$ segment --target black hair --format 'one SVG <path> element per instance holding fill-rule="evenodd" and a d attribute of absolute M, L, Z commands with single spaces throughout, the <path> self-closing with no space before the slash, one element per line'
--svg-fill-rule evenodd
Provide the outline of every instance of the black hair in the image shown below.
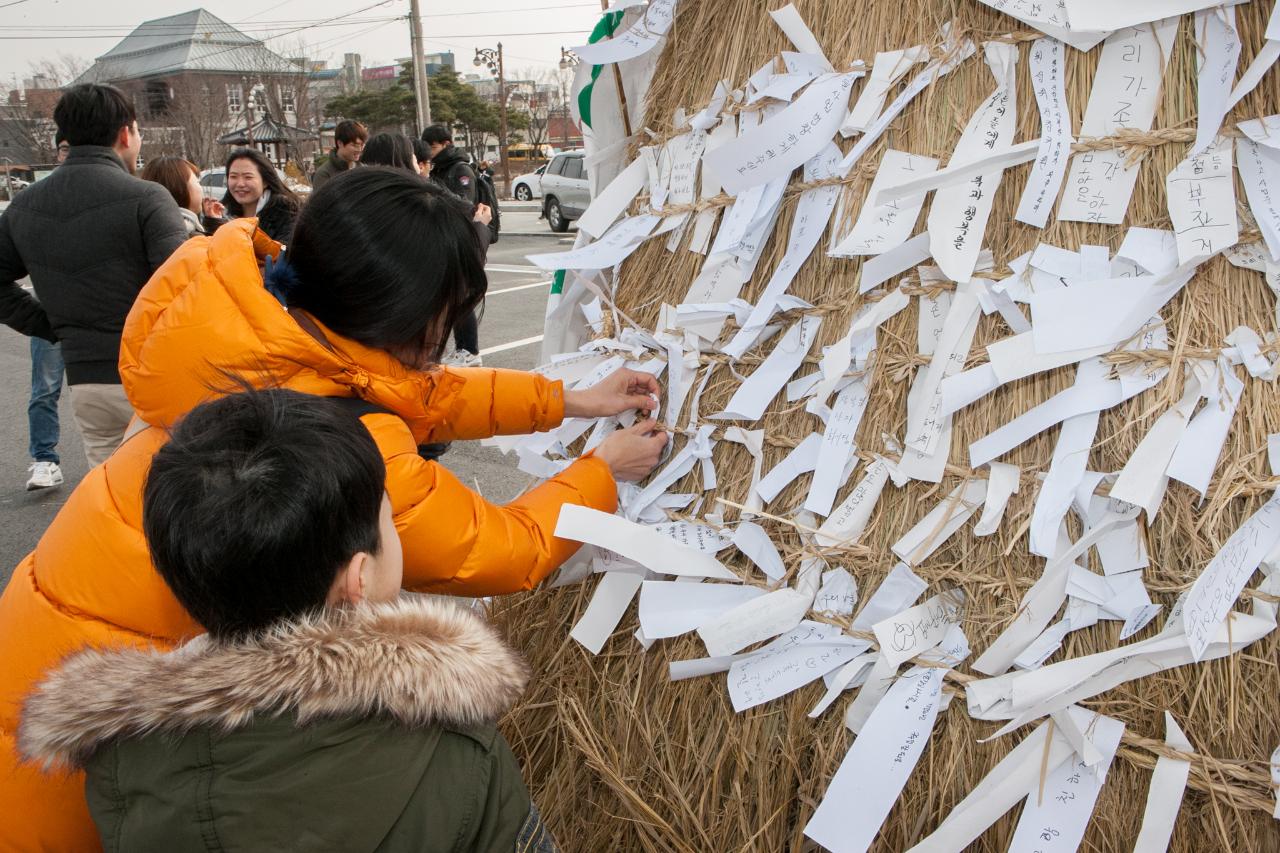
<path fill-rule="evenodd" d="M 415 157 L 419 163 L 425 163 L 431 160 L 432 156 L 429 145 L 420 138 L 415 138 L 411 140 Z"/>
<path fill-rule="evenodd" d="M 60 146 L 67 141 L 65 132 L 59 128 L 56 130 L 54 138 L 55 143 L 55 147 Z"/>
<path fill-rule="evenodd" d="M 370 166 L 343 172 L 315 191 L 297 220 L 287 254 L 297 281 L 287 294 L 288 305 L 302 309 L 339 334 L 390 353 L 410 367 L 419 368 L 438 359 L 456 321 L 479 305 L 487 288 L 481 241 L 473 224 L 471 206 L 443 188 L 402 169 Z"/>
<path fill-rule="evenodd" d="M 416 174 L 414 149 L 412 143 L 407 135 L 397 132 L 384 132 L 371 137 L 367 142 L 361 156 L 361 163 L 365 165 L 380 165 L 410 170 Z"/>
<path fill-rule="evenodd" d="M 87 83 L 69 87 L 59 99 L 53 113 L 55 124 L 71 146 L 90 145 L 110 147 L 114 145 L 121 128 L 131 126 L 136 120 L 136 111 L 129 99 L 118 88 L 108 85 Z"/>
<path fill-rule="evenodd" d="M 242 147 L 232 150 L 226 161 L 226 171 L 229 175 L 232 163 L 241 159 L 248 159 L 254 164 L 262 179 L 264 190 L 270 191 L 274 199 L 278 199 L 296 211 L 300 206 L 300 201 L 296 194 L 284 184 L 270 160 L 260 151 L 254 148 Z M 254 211 L 244 211 L 228 189 L 223 199 L 223 203 L 232 217 L 254 216 Z"/>
<path fill-rule="evenodd" d="M 433 124 L 424 129 L 421 135 L 422 140 L 429 144 L 447 144 L 452 142 L 452 135 L 449 129 L 443 124 Z"/>
<path fill-rule="evenodd" d="M 179 422 L 167 443 L 154 455 L 143 492 L 143 528 L 155 567 L 183 607 L 217 639 L 234 639 L 253 635 L 282 620 L 296 619 L 323 607 L 338 573 L 359 552 L 378 554 L 381 550 L 379 525 L 386 470 L 378 448 L 355 414 L 331 400 L 282 389 L 237 392 L 196 407 Z"/>
<path fill-rule="evenodd" d="M 368 138 L 368 131 L 365 125 L 360 122 L 352 120 L 343 120 L 335 126 L 335 144 L 340 145 Z"/>

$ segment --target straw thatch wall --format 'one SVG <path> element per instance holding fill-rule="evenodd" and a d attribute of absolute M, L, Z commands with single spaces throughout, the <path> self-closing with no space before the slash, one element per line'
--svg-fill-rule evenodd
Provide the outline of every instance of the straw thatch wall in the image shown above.
<path fill-rule="evenodd" d="M 805 715 L 823 691 L 820 683 L 742 714 L 732 713 L 723 675 L 669 684 L 667 662 L 706 655 L 696 638 L 661 641 L 645 654 L 633 638 L 634 609 L 596 658 L 567 637 L 596 583 L 497 601 L 496 617 L 536 672 L 530 691 L 504 725 L 545 817 L 566 850 L 800 850 L 808 845 L 801 832 L 853 737 L 842 726 L 841 702 L 815 722 Z M 1127 736 L 1102 792 L 1083 850 L 1132 850 L 1167 709 L 1181 721 L 1197 753 L 1171 850 L 1280 851 L 1280 825 L 1271 818 L 1267 759 L 1280 740 L 1280 641 L 1274 633 L 1243 653 L 1124 684 L 1084 704 L 1127 723 Z M 1144 577 L 1154 599 L 1168 608 L 1224 541 L 1267 496 L 1266 435 L 1280 430 L 1280 398 L 1274 385 L 1246 377 L 1244 395 L 1206 501 L 1173 482 L 1163 509 L 1146 534 L 1152 562 Z M 968 525 L 916 570 L 935 592 L 959 584 L 970 601 L 965 628 L 977 656 L 1002 629 L 1045 562 L 1027 552 L 1026 528 L 1038 489 L 1029 475 L 1047 470 L 1057 433 L 1054 429 L 1001 458 L 1022 466 L 1024 481 L 995 537 L 974 538 Z M 685 0 L 659 63 L 648 104 L 649 128 L 663 134 L 675 108 L 703 106 L 720 77 L 737 84 L 789 44 L 767 15 L 773 0 Z M 1038 117 L 1027 70 L 1028 29 L 972 0 L 795 0 L 836 67 L 879 51 L 938 42 L 939 25 L 952 18 L 978 42 L 1015 30 L 1019 45 L 1019 141 L 1038 136 Z M 1071 384 L 1069 367 L 1012 383 L 957 414 L 950 472 L 937 488 L 920 482 L 885 490 L 862 542 L 872 554 L 831 560 L 852 570 L 865 597 L 896 562 L 888 547 L 959 482 L 968 443 Z M 962 698 L 940 716 L 931 742 L 887 822 L 876 850 L 903 850 L 933 829 L 1027 730 L 979 745 L 996 726 L 969 719 Z M 1217 256 L 1165 310 L 1171 349 L 1216 348 L 1236 325 L 1273 330 L 1275 298 L 1257 272 L 1236 269 Z M 914 101 L 867 156 L 847 199 L 856 214 L 885 146 L 947 160 L 969 115 L 994 84 L 979 54 Z M 911 374 L 918 367 L 914 307 L 892 319 L 881 332 L 871 402 L 857 439 L 860 448 L 881 450 L 881 433 L 902 436 Z M 1119 246 L 1124 227 L 1051 222 L 1044 232 L 1012 221 L 1029 165 L 1006 171 L 985 236 L 998 267 L 1042 241 L 1073 249 L 1085 243 Z M 652 328 L 662 302 L 679 303 L 703 260 L 692 252 L 666 253 L 658 239 L 642 247 L 623 267 L 618 302 L 636 320 Z M 1180 367 L 1162 385 L 1103 415 L 1089 469 L 1119 471 L 1150 425 L 1182 392 Z M 822 241 L 789 290 L 829 310 L 818 343 L 829 344 L 843 334 L 860 302 L 856 285 L 860 262 L 826 258 Z M 1196 95 L 1192 21 L 1184 16 L 1154 126 L 1194 130 Z M 1150 147 L 1125 224 L 1169 228 L 1163 182 L 1188 147 L 1184 141 Z M 768 437 L 765 471 L 820 421 L 778 400 L 760 423 Z M 744 500 L 751 460 L 742 446 L 722 441 L 715 451 L 722 498 Z M 1086 54 L 1068 49 L 1067 92 L 1077 133 L 1101 47 Z M 1116 647 L 1121 623 L 1107 622 L 1070 634 L 1054 661 Z M 796 199 L 788 199 L 755 277 L 742 294 L 752 302 L 782 253 Z M 1280 112 L 1280 82 L 1274 72 L 1228 116 L 1227 122 Z M 1237 6 L 1245 67 L 1260 47 L 1270 3 Z M 982 318 L 969 363 L 985 358 L 982 346 L 1010 334 L 997 315 Z M 719 411 L 737 383 L 721 368 L 704 398 L 702 412 Z M 1014 808 L 973 849 L 1005 850 L 1020 810 Z M 782 516 L 804 500 L 807 475 L 782 493 L 769 509 Z M 781 548 L 799 548 L 799 540 L 786 525 L 761 519 Z M 949 689 L 962 690 L 968 668 L 961 666 Z"/>

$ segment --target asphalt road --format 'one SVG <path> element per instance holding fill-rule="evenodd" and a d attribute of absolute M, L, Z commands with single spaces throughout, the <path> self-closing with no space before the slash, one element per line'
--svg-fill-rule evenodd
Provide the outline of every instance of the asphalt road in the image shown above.
<path fill-rule="evenodd" d="M 66 483 L 59 488 L 35 492 L 26 492 L 28 435 L 26 409 L 29 394 L 30 359 L 28 339 L 0 325 L 0 426 L 0 584 L 6 583 L 15 565 L 31 550 L 87 470 L 80 438 L 72 416 L 65 387 L 60 407 L 62 432 L 59 448 Z M 528 370 L 537 364 L 549 284 L 547 275 L 529 265 L 525 254 L 565 250 L 570 247 L 574 235 L 552 235 L 544 221 L 537 220 L 536 205 L 507 204 L 503 206 L 503 235 L 488 255 L 489 292 L 480 326 L 480 340 L 485 366 Z M 456 442 L 441 461 L 464 481 L 493 501 L 506 502 L 528 487 L 531 478 L 515 469 L 515 462 L 475 442 Z"/>

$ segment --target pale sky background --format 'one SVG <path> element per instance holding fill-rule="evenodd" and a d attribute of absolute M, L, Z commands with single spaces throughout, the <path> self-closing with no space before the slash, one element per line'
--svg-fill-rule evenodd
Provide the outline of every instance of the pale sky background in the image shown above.
<path fill-rule="evenodd" d="M 30 74 L 30 63 L 62 54 L 73 54 L 89 62 L 110 49 L 140 23 L 201 7 L 287 56 L 297 55 L 300 43 L 306 46 L 305 54 L 314 59 L 329 59 L 331 67 L 340 66 L 344 52 L 360 53 L 365 67 L 386 64 L 409 54 L 408 0 L 325 0 L 269 0 L 259 2 L 130 0 L 116 3 L 89 0 L 0 0 L 0 77 L 6 89 Z M 559 63 L 560 47 L 583 43 L 602 11 L 598 0 L 421 0 L 425 53 L 453 50 L 460 73 L 479 72 L 472 64 L 475 48 L 503 43 L 508 76 L 532 67 L 549 67 Z"/>

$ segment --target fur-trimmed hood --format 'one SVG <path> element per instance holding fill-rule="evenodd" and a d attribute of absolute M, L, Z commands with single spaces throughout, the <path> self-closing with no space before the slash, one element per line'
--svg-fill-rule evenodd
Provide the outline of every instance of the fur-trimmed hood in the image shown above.
<path fill-rule="evenodd" d="M 99 747 L 112 740 L 160 731 L 178 733 L 207 725 L 227 732 L 251 723 L 255 714 L 295 713 L 300 723 L 320 717 L 385 715 L 411 728 L 435 723 L 466 726 L 498 719 L 523 691 L 528 677 L 526 665 L 477 614 L 455 603 L 407 594 L 391 603 L 331 611 L 277 628 L 249 642 L 221 643 L 202 636 L 168 653 L 144 650 L 88 650 L 75 654 L 48 676 L 26 700 L 17 739 L 24 758 L 47 766 L 83 766 Z"/>

